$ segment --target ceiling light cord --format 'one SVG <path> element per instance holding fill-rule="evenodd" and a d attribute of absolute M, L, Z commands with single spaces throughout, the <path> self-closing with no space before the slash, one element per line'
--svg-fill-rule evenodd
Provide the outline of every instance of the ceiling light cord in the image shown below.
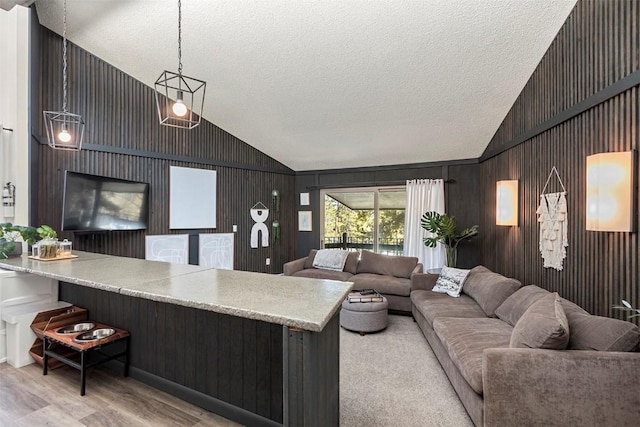
<path fill-rule="evenodd" d="M 66 19 L 67 11 L 66 4 L 67 6 L 66 0 L 64 0 L 63 21 L 63 112 L 66 113 L 68 112 L 67 107 L 67 43 L 66 34 L 67 26 Z"/>
<path fill-rule="evenodd" d="M 182 69 L 181 52 L 181 0 L 178 0 L 178 58 L 179 62 L 178 69 L 178 73 L 181 77 L 182 73 Z"/>

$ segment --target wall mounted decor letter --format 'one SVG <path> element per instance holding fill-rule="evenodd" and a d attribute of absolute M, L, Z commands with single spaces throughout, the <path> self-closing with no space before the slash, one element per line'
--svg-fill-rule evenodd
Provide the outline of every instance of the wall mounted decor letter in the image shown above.
<path fill-rule="evenodd" d="M 269 209 L 265 205 L 258 201 L 251 209 L 250 212 L 251 217 L 255 222 L 251 230 L 251 238 L 250 242 L 251 248 L 258 248 L 258 234 L 261 233 L 261 247 L 269 247 L 269 233 L 268 228 L 264 222 L 266 221 L 269 215 Z"/>

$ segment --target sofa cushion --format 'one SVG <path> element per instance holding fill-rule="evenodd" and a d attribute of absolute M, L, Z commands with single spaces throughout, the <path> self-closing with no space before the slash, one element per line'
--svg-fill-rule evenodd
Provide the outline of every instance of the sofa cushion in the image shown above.
<path fill-rule="evenodd" d="M 393 277 L 369 273 L 360 273 L 352 276 L 349 280 L 354 283 L 353 289 L 357 290 L 368 289 L 373 289 L 382 294 L 404 296 L 408 297 L 411 292 L 411 279 Z"/>
<path fill-rule="evenodd" d="M 623 352 L 636 351 L 640 344 L 640 328 L 636 325 L 630 322 L 622 320 L 586 314 L 573 316 L 569 322 L 571 332 L 568 349 Z"/>
<path fill-rule="evenodd" d="M 604 317 L 592 315 L 574 303 L 561 297 L 561 301 L 569 322 L 570 334 L 568 349 L 575 350 L 618 351 L 624 352 L 636 350 L 640 344 L 640 328 L 630 322 Z"/>
<path fill-rule="evenodd" d="M 492 271 L 483 266 L 477 266 L 471 270 L 463 285 L 463 292 L 472 297 L 489 317 L 496 317 L 495 311 L 504 301 L 522 286 L 521 282 L 513 278 L 508 278 Z"/>
<path fill-rule="evenodd" d="M 540 299 L 531 305 L 521 317 L 513 329 L 513 331 L 510 342 L 510 347 L 519 348 L 535 348 L 561 350 L 565 350 L 569 342 L 569 328 L 568 321 L 563 308 L 560 297 L 557 293 L 552 293 Z"/>
<path fill-rule="evenodd" d="M 529 307 L 539 299 L 549 294 L 549 292 L 535 285 L 528 285 L 519 289 L 505 300 L 500 306 L 496 308 L 495 313 L 497 317 L 513 326 L 514 326 Z"/>
<path fill-rule="evenodd" d="M 467 295 L 462 294 L 459 298 L 454 299 L 445 294 L 436 293 L 429 290 L 416 290 L 411 292 L 411 300 L 413 305 L 425 318 L 430 326 L 433 327 L 433 323 L 436 318 L 441 317 L 472 318 L 486 318 L 484 311 L 480 308 L 474 300 Z"/>
<path fill-rule="evenodd" d="M 433 326 L 435 332 L 443 345 L 446 349 L 449 356 L 462 375 L 476 393 L 482 394 L 483 390 L 482 372 L 483 350 L 490 348 L 508 348 L 513 328 L 505 322 L 494 318 L 469 319 L 440 317 L 434 320 Z"/>
<path fill-rule="evenodd" d="M 343 271 L 349 251 L 338 249 L 321 249 L 316 252 L 313 263 L 313 267 L 316 268 L 337 271 Z"/>
<path fill-rule="evenodd" d="M 401 278 L 406 278 L 410 279 L 413 271 L 416 267 L 418 263 L 418 257 L 392 256 L 379 254 L 369 251 L 362 251 L 357 269 L 357 274 L 362 273 L 371 273 L 383 275 L 389 275 Z"/>
<path fill-rule="evenodd" d="M 346 261 L 345 266 L 343 271 L 353 274 L 357 274 L 357 268 L 359 261 L 360 257 L 360 253 L 357 251 L 353 251 L 349 253 L 349 254 Z"/>
<path fill-rule="evenodd" d="M 334 280 L 343 281 L 349 281 L 354 276 L 350 273 L 342 271 L 342 272 L 320 269 L 310 268 L 308 269 L 304 269 L 294 273 L 292 276 L 297 277 L 304 277 L 318 279 Z"/>
<path fill-rule="evenodd" d="M 356 251 L 354 251 L 349 253 L 347 257 L 343 271 L 353 274 L 356 274 L 360 253 Z M 310 269 L 314 268 L 313 265 L 317 251 L 317 249 L 311 249 L 309 255 L 305 261 L 304 268 L 306 269 Z"/>
<path fill-rule="evenodd" d="M 315 259 L 315 256 L 317 252 L 317 249 L 311 249 L 309 254 L 305 262 L 304 267 L 305 269 L 309 269 L 313 268 L 313 263 Z"/>
<path fill-rule="evenodd" d="M 444 293 L 452 297 L 459 297 L 463 286 L 470 270 L 466 270 L 447 267 L 445 265 L 442 269 L 434 287 L 432 289 L 433 292 Z"/>

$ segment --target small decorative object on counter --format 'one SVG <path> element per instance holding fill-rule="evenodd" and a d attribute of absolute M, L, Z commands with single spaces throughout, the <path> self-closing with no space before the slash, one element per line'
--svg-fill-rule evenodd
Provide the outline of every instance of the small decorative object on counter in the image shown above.
<path fill-rule="evenodd" d="M 58 252 L 60 257 L 68 257 L 72 255 L 72 242 L 68 241 L 68 239 L 65 239 L 61 242 L 59 242 L 59 247 Z"/>
<path fill-rule="evenodd" d="M 45 238 L 33 246 L 33 256 L 43 259 L 47 259 L 56 258 L 58 249 L 58 240 L 50 238 Z"/>

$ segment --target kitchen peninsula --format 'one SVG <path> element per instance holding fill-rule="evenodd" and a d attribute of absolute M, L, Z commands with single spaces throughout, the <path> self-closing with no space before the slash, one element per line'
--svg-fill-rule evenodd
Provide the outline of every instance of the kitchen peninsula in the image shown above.
<path fill-rule="evenodd" d="M 128 330 L 131 334 L 131 376 L 144 382 L 245 425 L 339 425 L 339 333 L 338 310 L 352 283 L 291 277 L 248 272 L 211 269 L 193 265 L 180 265 L 76 251 L 78 259 L 47 262 L 30 259 L 25 255 L 0 261 L 0 268 L 44 276 L 60 281 L 59 299 L 89 309 L 89 318 Z"/>

